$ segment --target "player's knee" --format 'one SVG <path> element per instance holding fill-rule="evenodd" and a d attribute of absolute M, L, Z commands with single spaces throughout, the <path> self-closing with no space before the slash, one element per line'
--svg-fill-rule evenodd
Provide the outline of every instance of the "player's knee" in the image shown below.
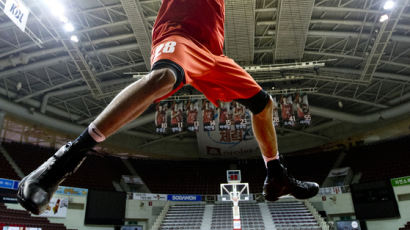
<path fill-rule="evenodd" d="M 272 104 L 270 95 L 266 92 L 267 91 L 262 90 L 257 93 L 257 94 L 250 98 L 246 99 L 238 99 L 236 100 L 247 108 L 255 115 L 262 113 L 262 112 L 267 110 Z"/>
<path fill-rule="evenodd" d="M 156 90 L 166 89 L 170 88 L 171 90 L 176 81 L 176 78 L 174 73 L 170 69 L 166 68 L 162 68 L 162 69 L 153 70 L 149 76 L 147 77 L 149 78 L 147 82 L 148 85 Z"/>

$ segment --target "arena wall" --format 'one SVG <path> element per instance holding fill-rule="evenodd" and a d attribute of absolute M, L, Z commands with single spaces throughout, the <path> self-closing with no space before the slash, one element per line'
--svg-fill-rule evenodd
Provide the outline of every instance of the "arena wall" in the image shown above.
<path fill-rule="evenodd" d="M 309 200 L 317 210 L 322 211 L 326 211 L 332 221 L 336 221 L 342 218 L 349 217 L 355 219 L 354 209 L 352 200 L 351 193 L 344 193 L 342 194 L 317 196 Z M 390 229 L 394 230 L 404 226 L 410 219 L 410 200 L 404 200 L 400 201 L 398 197 L 405 194 L 410 195 L 410 185 L 405 186 L 393 187 L 401 216 L 400 218 L 377 220 L 366 221 L 367 226 L 368 230 L 385 230 Z"/>

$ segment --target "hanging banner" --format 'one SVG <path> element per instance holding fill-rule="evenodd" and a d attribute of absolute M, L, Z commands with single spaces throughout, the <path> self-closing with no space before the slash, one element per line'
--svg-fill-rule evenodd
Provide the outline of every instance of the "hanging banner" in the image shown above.
<path fill-rule="evenodd" d="M 232 125 L 231 120 L 232 115 L 230 105 L 232 103 L 226 102 L 220 102 L 218 109 L 218 115 L 219 125 L 218 126 L 220 131 L 223 130 L 230 130 Z"/>
<path fill-rule="evenodd" d="M 311 118 L 309 110 L 308 96 L 305 94 L 303 95 L 297 94 L 295 95 L 294 106 L 294 111 L 296 111 L 296 120 L 298 124 L 298 125 L 305 126 L 309 126 L 311 121 Z"/>
<path fill-rule="evenodd" d="M 167 133 L 168 126 L 167 121 L 167 111 L 168 107 L 167 103 L 158 103 L 156 107 L 155 119 L 156 131 L 158 133 L 163 134 Z"/>
<path fill-rule="evenodd" d="M 1 178 L 0 179 L 0 188 L 10 189 L 15 190 L 17 190 L 19 182 L 19 181 L 12 180 Z"/>
<path fill-rule="evenodd" d="M 277 100 L 276 96 L 272 96 L 273 104 L 273 123 L 275 127 L 278 127 L 280 123 L 279 112 L 279 107 L 280 107 L 277 101 Z"/>
<path fill-rule="evenodd" d="M 295 118 L 293 109 L 293 105 L 292 96 L 288 95 L 290 96 L 282 96 L 280 100 L 281 106 L 281 117 L 282 115 L 283 126 L 288 127 L 294 127 L 295 125 Z"/>
<path fill-rule="evenodd" d="M 174 101 L 171 106 L 172 110 L 171 111 L 171 129 L 172 133 L 178 133 L 183 131 L 183 101 Z"/>
<path fill-rule="evenodd" d="M 197 100 L 189 100 L 191 101 L 187 101 L 186 104 L 185 108 L 187 119 L 187 129 L 188 131 L 197 132 L 199 129 L 199 122 L 198 118 L 199 104 Z"/>
<path fill-rule="evenodd" d="M 233 118 L 234 128 L 237 130 L 246 130 L 247 126 L 248 126 L 249 122 L 246 115 L 247 115 L 246 108 L 241 104 L 237 102 L 232 102 L 233 112 Z"/>
<path fill-rule="evenodd" d="M 202 103 L 202 112 L 203 130 L 206 131 L 214 131 L 215 129 L 216 124 L 215 119 L 216 119 L 215 114 L 215 106 L 207 100 L 203 100 Z"/>
<path fill-rule="evenodd" d="M 68 202 L 68 198 L 52 198 L 46 209 L 40 216 L 47 217 L 65 218 L 67 215 Z"/>
<path fill-rule="evenodd" d="M 5 6 L 3 10 L 6 15 L 24 32 L 25 30 L 28 18 L 30 12 L 28 7 L 26 7 L 22 1 L 18 0 L 6 0 Z"/>
<path fill-rule="evenodd" d="M 201 156 L 207 158 L 207 157 L 212 158 L 218 157 L 223 158 L 227 158 L 236 157 L 241 158 L 252 157 L 260 155 L 258 145 L 253 135 L 252 128 L 249 124 L 246 129 L 235 129 L 212 131 L 207 131 L 207 128 L 205 127 L 197 132 L 197 137 L 199 152 Z M 207 115 L 204 113 L 200 115 Z"/>

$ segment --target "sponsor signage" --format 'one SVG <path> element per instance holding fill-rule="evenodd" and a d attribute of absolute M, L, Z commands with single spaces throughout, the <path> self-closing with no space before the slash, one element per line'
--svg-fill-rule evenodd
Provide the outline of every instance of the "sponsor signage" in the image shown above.
<path fill-rule="evenodd" d="M 169 194 L 167 197 L 168 200 L 171 201 L 201 201 L 202 199 L 203 198 L 199 195 L 183 195 Z"/>
<path fill-rule="evenodd" d="M 399 186 L 410 185 L 410 176 L 406 176 L 406 177 L 395 178 L 391 179 L 391 183 L 393 187 Z"/>
<path fill-rule="evenodd" d="M 133 200 L 146 200 L 151 201 L 156 200 L 167 201 L 167 194 L 157 194 L 139 193 L 133 193 Z"/>
<path fill-rule="evenodd" d="M 87 196 L 88 190 L 88 189 L 79 188 L 71 187 L 59 186 L 57 192 L 56 190 L 56 194 L 65 195 L 70 195 L 83 196 Z"/>
<path fill-rule="evenodd" d="M 29 14 L 29 8 L 24 5 L 22 1 L 18 0 L 6 0 L 6 2 L 5 6 L 3 10 L 6 15 L 24 32 L 25 30 Z"/>
<path fill-rule="evenodd" d="M 46 217 L 64 218 L 67 216 L 68 202 L 68 198 L 52 198 L 46 210 L 39 216 Z"/>
<path fill-rule="evenodd" d="M 17 190 L 19 182 L 19 181 L 12 180 L 0 178 L 0 188 L 9 189 Z"/>

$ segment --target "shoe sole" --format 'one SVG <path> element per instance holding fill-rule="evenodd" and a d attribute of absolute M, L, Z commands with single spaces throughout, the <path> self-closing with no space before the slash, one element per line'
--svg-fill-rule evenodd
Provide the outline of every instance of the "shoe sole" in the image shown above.
<path fill-rule="evenodd" d="M 17 197 L 17 201 L 18 201 L 20 205 L 30 212 L 36 215 L 39 215 L 40 213 L 40 211 L 38 207 L 32 202 L 31 202 L 23 197 L 22 191 L 24 190 L 25 180 L 23 179 L 20 183 L 18 189 Z"/>

